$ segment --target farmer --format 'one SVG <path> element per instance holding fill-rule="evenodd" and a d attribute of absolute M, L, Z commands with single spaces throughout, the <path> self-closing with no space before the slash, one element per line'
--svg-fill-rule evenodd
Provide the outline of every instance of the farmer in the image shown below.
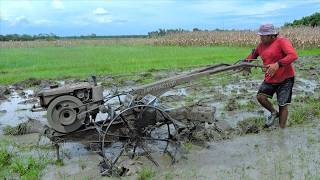
<path fill-rule="evenodd" d="M 293 63 L 298 57 L 298 56 L 290 41 L 283 37 L 279 36 L 272 24 L 265 24 L 261 25 L 257 34 L 260 35 L 260 41 L 261 41 L 258 45 L 244 61 L 249 61 L 252 59 L 256 59 L 259 55 L 263 62 L 263 72 L 265 72 L 265 76 L 264 80 L 260 86 L 257 95 L 257 99 L 260 104 L 269 111 L 270 111 L 271 115 L 267 116 L 265 122 L 265 127 L 267 128 L 273 125 L 276 127 L 285 128 L 286 123 L 288 115 L 288 106 L 291 102 L 292 90 L 294 82 L 294 77 L 295 73 Z M 274 108 L 272 104 L 267 98 L 272 98 L 274 93 L 276 93 L 279 110 L 279 112 Z"/>

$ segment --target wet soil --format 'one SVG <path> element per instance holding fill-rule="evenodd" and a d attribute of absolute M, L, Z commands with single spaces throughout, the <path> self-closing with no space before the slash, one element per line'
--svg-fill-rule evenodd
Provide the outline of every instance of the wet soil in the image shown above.
<path fill-rule="evenodd" d="M 188 153 L 185 159 L 180 157 L 178 162 L 172 165 L 169 156 L 156 153 L 152 154 L 156 160 L 160 162 L 160 167 L 156 167 L 143 157 L 131 162 L 124 161 L 124 166 L 131 170 L 127 179 L 135 179 L 138 173 L 143 167 L 150 166 L 157 170 L 156 178 L 165 179 L 228 179 L 307 179 L 320 176 L 320 156 L 319 152 L 320 148 L 319 119 L 282 130 L 265 130 L 261 128 L 259 122 L 269 113 L 261 108 L 255 98 L 255 94 L 263 78 L 261 74 L 254 76 L 240 76 L 234 73 L 220 75 L 215 75 L 172 88 L 158 98 L 164 103 L 176 108 L 191 104 L 215 106 L 216 110 L 214 124 L 205 124 L 203 128 L 193 134 L 193 142 L 187 145 Z M 76 82 L 80 80 L 50 81 L 31 79 L 8 87 L 0 86 L 0 133 L 2 137 L 14 138 L 14 142 L 31 144 L 38 143 L 39 137 L 36 133 L 17 136 L 3 136 L 5 126 L 16 126 L 31 119 L 39 120 L 42 124 L 46 124 L 46 112 L 30 112 L 31 107 L 39 101 L 33 96 L 39 89 L 54 84 L 64 84 Z M 96 153 L 92 152 L 85 146 L 79 143 L 64 143 L 61 149 L 64 166 L 50 165 L 42 172 L 42 179 L 76 179 L 80 178 L 101 179 L 98 166 L 102 158 Z M 320 56 L 301 57 L 295 65 L 297 71 L 297 75 L 293 93 L 293 99 L 306 96 L 313 97 L 319 97 L 320 87 L 319 81 L 320 67 L 319 62 Z M 146 82 L 143 78 L 146 73 L 140 73 L 130 80 L 131 75 L 98 78 L 106 88 L 105 95 L 116 90 L 129 90 Z M 186 70 L 165 70 L 148 72 L 148 78 L 156 80 L 180 74 Z M 40 143 L 50 145 L 50 141 L 42 136 Z M 48 154 L 51 158 L 55 158 L 55 150 L 51 149 Z M 197 144 L 201 139 L 207 142 L 206 146 Z M 99 114 L 97 118 L 104 119 L 103 115 Z"/>
<path fill-rule="evenodd" d="M 175 165 L 169 172 L 174 178 L 181 179 L 187 178 L 188 179 L 315 179 L 319 178 L 320 168 L 320 156 L 319 151 L 320 147 L 320 143 L 319 139 L 320 135 L 319 130 L 320 126 L 302 126 L 300 127 L 289 128 L 282 130 L 280 129 L 268 132 L 263 132 L 258 135 L 253 134 L 234 138 L 229 140 L 211 143 L 209 148 L 200 150 L 196 149 L 192 150 L 188 155 L 187 160 L 181 162 Z"/>

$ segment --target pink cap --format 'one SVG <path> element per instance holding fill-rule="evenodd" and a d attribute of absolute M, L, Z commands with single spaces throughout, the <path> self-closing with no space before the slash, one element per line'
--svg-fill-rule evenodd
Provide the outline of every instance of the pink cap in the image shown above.
<path fill-rule="evenodd" d="M 259 35 L 263 35 L 261 36 L 268 35 L 274 35 L 279 33 L 277 32 L 276 32 L 273 24 L 264 24 L 262 25 L 261 25 L 258 32 L 256 33 Z"/>

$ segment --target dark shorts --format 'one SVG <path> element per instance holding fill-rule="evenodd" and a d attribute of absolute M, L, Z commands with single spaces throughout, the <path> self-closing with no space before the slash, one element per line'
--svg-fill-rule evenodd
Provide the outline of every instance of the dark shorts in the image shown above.
<path fill-rule="evenodd" d="M 291 103 L 292 91 L 292 90 L 294 83 L 294 77 L 290 77 L 292 78 L 289 78 L 280 83 L 276 84 L 271 84 L 264 81 L 260 86 L 258 93 L 258 95 L 264 95 L 272 99 L 274 93 L 278 94 L 277 95 L 277 101 L 279 106 L 284 106 Z"/>

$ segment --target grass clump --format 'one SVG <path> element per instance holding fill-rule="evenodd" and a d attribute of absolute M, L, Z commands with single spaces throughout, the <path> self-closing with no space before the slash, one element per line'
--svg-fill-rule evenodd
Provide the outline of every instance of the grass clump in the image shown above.
<path fill-rule="evenodd" d="M 2 169 L 4 167 L 9 165 L 10 163 L 11 156 L 7 149 L 3 148 L 0 148 L 0 168 Z"/>
<path fill-rule="evenodd" d="M 23 179 L 39 179 L 40 175 L 40 173 L 44 168 L 46 164 L 46 163 L 41 161 L 40 159 L 36 159 L 30 156 L 26 158 L 18 157 L 13 158 L 10 167 L 14 173 L 18 173 L 22 180 Z"/>
<path fill-rule="evenodd" d="M 53 163 L 56 165 L 62 167 L 60 166 L 64 166 L 64 163 L 62 159 L 58 159 Z"/>
<path fill-rule="evenodd" d="M 82 170 L 86 168 L 87 164 L 86 166 L 86 160 L 82 158 L 79 158 L 78 162 L 79 166 Z"/>
<path fill-rule="evenodd" d="M 151 180 L 156 174 L 156 173 L 153 169 L 148 167 L 144 167 L 138 174 L 137 180 Z"/>
<path fill-rule="evenodd" d="M 225 87 L 226 85 L 231 84 L 229 83 L 233 80 L 232 79 L 230 72 L 221 72 L 223 73 L 219 73 L 219 75 L 215 76 L 214 82 L 212 82 L 213 85 Z"/>
<path fill-rule="evenodd" d="M 26 133 L 28 129 L 28 120 L 27 122 L 21 123 L 15 127 L 9 126 L 9 125 L 4 127 L 3 129 L 4 135 L 21 135 L 26 134 Z"/>
<path fill-rule="evenodd" d="M 183 148 L 186 152 L 190 152 L 193 147 L 193 145 L 191 141 L 188 141 L 183 143 Z"/>
<path fill-rule="evenodd" d="M 116 84 L 111 80 L 104 80 L 106 81 L 102 81 L 101 84 L 102 86 L 107 87 L 111 87 Z"/>
<path fill-rule="evenodd" d="M 247 103 L 243 104 L 242 103 L 239 107 L 239 109 L 246 110 L 250 110 L 248 111 L 252 110 L 257 109 L 258 105 L 256 101 L 252 100 L 249 100 Z"/>
<path fill-rule="evenodd" d="M 226 111 L 232 111 L 240 109 L 240 105 L 241 107 L 240 103 L 235 100 L 235 98 L 232 98 L 228 100 L 225 105 L 224 108 Z"/>
<path fill-rule="evenodd" d="M 27 125 L 23 123 L 18 126 L 16 127 L 9 126 L 9 125 L 4 127 L 3 130 L 4 135 L 20 135 L 25 134 L 22 132 L 25 132 L 26 126 Z"/>
<path fill-rule="evenodd" d="M 49 164 L 53 162 L 53 160 L 48 158 L 44 155 L 40 155 L 37 157 L 35 157 L 31 155 L 25 155 L 20 153 L 23 151 L 20 151 L 19 147 L 17 147 L 15 143 L 8 141 L 7 139 L 1 138 L 0 141 L 0 179 L 12 179 L 33 180 L 40 179 L 41 173 L 44 168 Z"/>
<path fill-rule="evenodd" d="M 173 180 L 175 175 L 171 172 L 166 172 L 164 175 L 164 179 L 167 180 Z"/>
<path fill-rule="evenodd" d="M 241 132 L 245 134 L 252 133 L 256 133 L 260 132 L 261 129 L 263 129 L 264 123 L 264 118 L 260 117 L 251 117 L 246 119 L 245 119 L 237 123 L 237 125 L 241 131 Z"/>
<path fill-rule="evenodd" d="M 291 126 L 304 123 L 305 122 L 311 121 L 315 119 L 319 119 L 320 117 L 320 100 L 316 98 L 307 96 L 309 97 L 297 97 L 298 100 L 295 101 L 299 101 L 293 104 L 292 108 L 288 108 L 290 109 L 288 124 L 288 126 Z"/>
<path fill-rule="evenodd" d="M 143 73 L 138 77 L 136 79 L 132 79 L 136 82 L 142 84 L 148 84 L 154 81 L 155 81 L 155 79 L 152 73 L 150 72 L 146 72 L 144 73 Z"/>
<path fill-rule="evenodd" d="M 7 125 L 9 126 L 5 126 L 3 129 L 3 134 L 6 135 L 15 135 L 17 133 L 15 128 L 11 126 Z"/>
<path fill-rule="evenodd" d="M 209 87 L 213 85 L 213 81 L 214 80 L 210 79 L 210 77 L 206 76 L 201 78 L 200 77 L 199 82 L 202 87 Z"/>

